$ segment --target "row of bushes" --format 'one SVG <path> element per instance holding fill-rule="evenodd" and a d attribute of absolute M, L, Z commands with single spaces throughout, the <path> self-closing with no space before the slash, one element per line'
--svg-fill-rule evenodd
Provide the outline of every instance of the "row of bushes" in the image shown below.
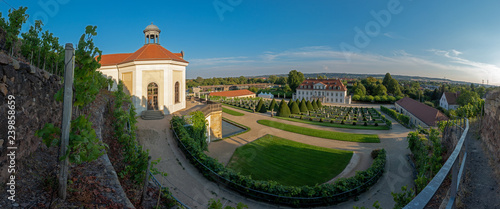
<path fill-rule="evenodd" d="M 442 155 L 444 151 L 441 141 L 439 137 L 439 131 L 435 129 L 425 130 L 421 129 L 414 132 L 410 132 L 408 135 L 408 147 L 412 152 L 414 161 L 418 172 L 417 177 L 415 181 L 416 191 L 417 194 L 424 188 L 441 168 L 443 163 Z"/>
<path fill-rule="evenodd" d="M 310 117 L 302 115 L 291 115 L 288 117 L 292 118 L 304 120 L 314 121 L 318 122 L 333 123 L 338 119 L 334 118 L 326 118 Z M 372 119 L 372 121 L 367 121 L 366 118 L 362 121 L 358 120 L 354 120 L 352 121 L 352 125 L 356 125 L 358 123 L 363 123 L 364 126 L 368 126 L 368 122 L 373 123 L 374 126 L 378 126 L 378 124 L 375 119 Z M 340 124 L 345 124 L 346 120 L 347 119 L 342 119 L 341 121 L 340 119 Z"/>
<path fill-rule="evenodd" d="M 121 80 L 118 85 L 118 89 L 114 93 L 115 98 L 114 109 L 114 116 L 115 120 L 113 124 L 115 136 L 117 140 L 122 146 L 124 159 L 127 165 L 119 174 L 122 178 L 129 175 L 136 184 L 142 184 L 147 168 L 149 152 L 143 150 L 137 141 L 135 132 L 137 128 L 136 124 L 137 122 L 135 115 L 135 108 L 131 101 L 130 96 L 126 95 L 123 90 L 124 86 L 123 82 Z M 126 104 L 130 104 L 130 108 L 127 110 L 123 109 Z"/>
<path fill-rule="evenodd" d="M 443 165 L 443 155 L 446 151 L 439 136 L 440 132 L 439 129 L 423 129 L 419 127 L 418 131 L 410 132 L 407 137 L 408 141 L 408 147 L 412 153 L 412 159 L 415 165 L 416 170 L 416 174 L 414 173 L 415 190 L 403 185 L 402 192 L 397 193 L 391 192 L 395 202 L 394 208 L 402 208 L 412 201 L 427 185 L 439 171 Z"/>
<path fill-rule="evenodd" d="M 352 98 L 353 101 L 359 101 L 370 102 L 389 103 L 393 103 L 403 98 L 402 96 L 396 96 L 398 97 L 390 96 L 377 96 L 367 95 L 363 96 L 357 95 L 353 95 Z"/>
<path fill-rule="evenodd" d="M 387 114 L 392 117 L 392 118 L 396 120 L 403 125 L 407 127 L 409 126 L 410 118 L 408 116 L 401 114 L 394 110 L 387 108 L 383 106 L 380 106 L 382 112 L 383 112 Z"/>
<path fill-rule="evenodd" d="M 334 184 L 324 184 L 313 186 L 287 186 L 278 184 L 276 181 L 268 181 L 254 180 L 247 176 L 241 175 L 233 170 L 225 167 L 215 159 L 208 156 L 201 150 L 197 148 L 196 141 L 191 135 L 186 127 L 186 121 L 180 117 L 174 116 L 171 121 L 172 128 L 176 137 L 179 142 L 179 146 L 194 166 L 198 168 L 203 175 L 210 179 L 221 183 L 239 192 L 243 195 L 256 199 L 280 204 L 303 207 L 334 204 L 345 201 L 360 194 L 376 183 L 383 174 L 386 161 L 386 155 L 385 150 L 381 150 L 375 159 L 371 167 L 364 171 L 358 171 L 354 177 L 338 179 Z"/>

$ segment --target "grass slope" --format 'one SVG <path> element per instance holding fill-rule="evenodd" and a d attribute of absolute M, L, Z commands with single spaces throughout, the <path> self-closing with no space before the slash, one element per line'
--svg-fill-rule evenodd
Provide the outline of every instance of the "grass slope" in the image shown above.
<path fill-rule="evenodd" d="M 352 151 L 337 150 L 309 145 L 296 142 L 270 135 L 266 135 L 259 139 L 236 149 L 228 165 L 228 167 L 244 175 L 249 175 L 256 180 L 274 180 L 281 184 L 298 186 L 307 185 L 313 186 L 319 184 L 329 181 L 343 171 L 349 162 L 352 156 Z"/>
<path fill-rule="evenodd" d="M 373 134 L 356 134 L 339 132 L 329 131 L 314 129 L 287 124 L 268 120 L 258 120 L 257 122 L 260 124 L 271 127 L 295 133 L 311 136 L 329 139 L 344 141 L 358 142 L 365 143 L 380 143 L 380 140 L 377 135 Z"/>
<path fill-rule="evenodd" d="M 385 126 L 386 125 L 376 126 L 364 126 L 363 123 L 358 123 L 356 126 L 347 124 L 328 123 L 315 121 L 311 121 L 300 119 L 295 118 L 283 117 L 276 116 L 275 118 L 291 121 L 303 123 L 315 125 L 330 127 L 342 128 L 355 129 L 375 130 L 389 130 L 389 127 Z"/>
<path fill-rule="evenodd" d="M 222 112 L 235 116 L 242 116 L 245 114 L 236 111 L 224 108 L 222 108 Z"/>

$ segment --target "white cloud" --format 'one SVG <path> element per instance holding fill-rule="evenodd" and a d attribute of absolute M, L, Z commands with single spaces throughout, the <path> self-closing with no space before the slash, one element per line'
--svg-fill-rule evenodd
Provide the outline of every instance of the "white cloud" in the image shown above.
<path fill-rule="evenodd" d="M 352 53 L 350 57 L 351 61 L 347 63 L 343 52 L 335 50 L 327 46 L 311 46 L 277 52 L 266 51 L 252 59 L 247 57 L 231 57 L 200 59 L 191 60 L 192 67 L 191 70 L 202 69 L 201 72 L 208 74 L 204 77 L 276 74 L 288 73 L 291 69 L 296 69 L 305 73 L 333 72 L 342 73 L 359 73 L 382 74 L 389 72 L 394 74 L 433 77 L 440 78 L 444 77 L 455 80 L 459 80 L 473 82 L 480 82 L 489 79 L 490 84 L 500 84 L 500 67 L 491 64 L 476 62 L 458 57 L 464 53 L 456 50 L 438 50 L 436 49 L 428 50 L 432 54 L 424 54 L 420 56 L 414 55 L 402 50 L 395 51 L 389 56 L 365 53 Z M 437 57 L 428 55 L 438 55 Z"/>
<path fill-rule="evenodd" d="M 210 65 L 216 65 L 230 64 L 247 63 L 255 62 L 247 57 L 243 56 L 239 56 L 237 57 L 228 57 L 210 58 L 194 59 L 190 60 L 191 65 L 199 66 Z"/>
<path fill-rule="evenodd" d="M 399 39 L 408 40 L 408 38 L 404 37 L 393 32 L 387 32 L 382 35 L 384 36 L 391 39 Z"/>
<path fill-rule="evenodd" d="M 434 52 L 437 55 L 447 58 L 449 62 L 458 64 L 473 72 L 475 77 L 480 77 L 481 80 L 488 80 L 494 84 L 500 84 L 500 67 L 496 65 L 492 64 L 479 62 L 470 60 L 460 57 L 463 53 L 453 49 L 448 51 L 442 50 L 433 49 L 428 51 Z"/>

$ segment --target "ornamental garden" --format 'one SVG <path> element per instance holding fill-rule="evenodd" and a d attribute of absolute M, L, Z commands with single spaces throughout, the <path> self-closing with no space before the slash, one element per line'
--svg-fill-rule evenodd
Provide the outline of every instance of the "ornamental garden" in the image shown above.
<path fill-rule="evenodd" d="M 291 101 L 287 103 L 283 101 L 279 104 L 273 99 L 273 100 L 259 98 L 227 98 L 219 97 L 217 98 L 209 98 L 212 100 L 216 100 L 227 106 L 231 106 L 245 111 L 265 113 L 269 112 L 272 114 L 276 113 L 277 118 L 286 120 L 306 123 L 318 125 L 342 128 L 361 129 L 386 130 L 391 128 L 391 122 L 383 116 L 380 112 L 373 108 L 355 107 L 331 106 L 323 106 L 319 100 L 310 101 L 302 100 Z"/>
<path fill-rule="evenodd" d="M 207 178 L 232 189 L 243 195 L 257 200 L 296 207 L 307 207 L 336 204 L 356 197 L 375 184 L 384 172 L 386 159 L 385 150 L 372 150 L 372 165 L 365 170 L 358 171 L 352 177 L 333 179 L 343 171 L 349 163 L 353 155 L 353 151 L 314 146 L 268 134 L 250 139 L 250 142 L 236 148 L 228 162 L 221 163 L 215 158 L 209 156 L 205 138 L 191 130 L 190 126 L 197 127 L 201 130 L 206 130 L 202 121 L 198 126 L 182 117 L 173 117 L 171 123 L 174 134 L 179 146 L 186 156 L 201 173 Z M 261 116 L 273 117 L 280 120 L 256 119 L 258 124 L 288 132 L 330 140 L 363 143 L 381 143 L 377 134 L 364 134 L 340 132 L 332 130 L 317 129 L 311 126 L 307 127 L 288 124 L 287 121 L 293 121 L 321 126 L 362 129 L 385 130 L 391 127 L 383 115 L 373 108 L 342 107 L 336 106 L 323 106 L 320 101 L 283 101 L 268 100 L 260 98 L 235 98 L 211 97 L 210 100 L 220 102 L 223 106 L 222 111 L 226 114 L 243 118 L 250 114 L 261 114 Z"/>

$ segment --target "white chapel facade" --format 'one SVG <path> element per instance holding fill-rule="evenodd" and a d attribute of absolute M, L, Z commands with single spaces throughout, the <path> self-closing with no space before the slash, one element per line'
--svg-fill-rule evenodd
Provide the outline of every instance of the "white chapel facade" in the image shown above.
<path fill-rule="evenodd" d="M 100 63 L 102 67 L 98 69 L 106 76 L 114 80 L 113 90 L 116 90 L 116 85 L 120 79 L 124 84 L 124 91 L 132 96 L 132 101 L 136 109 L 136 113 L 140 115 L 143 111 L 152 110 L 160 110 L 165 114 L 169 114 L 185 108 L 186 104 L 185 97 L 185 91 L 186 68 L 189 63 L 183 59 L 185 52 L 177 53 L 173 53 L 163 47 L 159 43 L 159 38 L 161 30 L 156 26 L 151 24 L 143 31 L 145 35 L 145 45 L 133 53 L 126 53 L 102 55 Z"/>

